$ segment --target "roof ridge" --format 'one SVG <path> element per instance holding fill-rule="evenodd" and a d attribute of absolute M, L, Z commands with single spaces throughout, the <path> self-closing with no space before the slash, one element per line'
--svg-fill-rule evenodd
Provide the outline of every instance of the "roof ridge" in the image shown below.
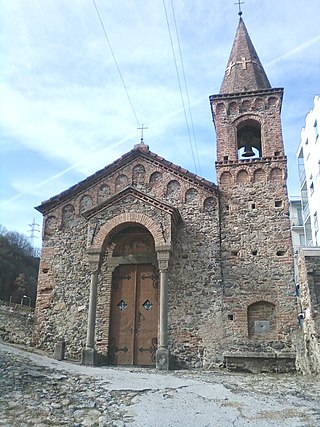
<path fill-rule="evenodd" d="M 103 174 L 113 173 L 120 167 L 127 162 L 129 162 L 139 156 L 141 156 L 152 161 L 158 162 L 165 167 L 174 171 L 182 176 L 184 175 L 190 179 L 205 187 L 213 189 L 217 189 L 217 185 L 212 182 L 200 177 L 173 163 L 142 147 L 141 148 L 139 143 L 137 146 L 121 156 L 113 162 L 81 181 L 58 194 L 44 201 L 38 206 L 34 208 L 42 213 L 49 210 L 54 206 L 63 202 L 75 194 L 82 191 L 87 186 L 93 185 L 99 181 L 103 176 Z"/>

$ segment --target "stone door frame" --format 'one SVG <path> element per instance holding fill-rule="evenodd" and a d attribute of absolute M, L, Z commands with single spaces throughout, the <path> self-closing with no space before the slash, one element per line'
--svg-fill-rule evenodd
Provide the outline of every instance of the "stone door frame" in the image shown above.
<path fill-rule="evenodd" d="M 92 245 L 87 250 L 87 258 L 91 274 L 90 291 L 88 314 L 86 346 L 82 354 L 82 363 L 88 365 L 96 365 L 97 359 L 95 345 L 95 330 L 97 303 L 97 294 L 98 276 L 100 271 L 102 258 L 105 253 L 107 254 L 107 282 L 111 287 L 112 279 L 112 274 L 116 267 L 123 263 L 148 263 L 148 259 L 159 269 L 160 279 L 160 299 L 159 322 L 159 345 L 156 355 L 156 367 L 160 370 L 169 370 L 168 331 L 168 270 L 171 251 L 171 222 L 166 234 L 170 237 L 169 243 L 164 238 L 163 228 L 152 219 L 144 214 L 127 213 L 129 214 L 121 214 L 113 218 L 102 227 L 95 238 Z M 132 255 L 124 257 L 113 257 L 114 245 L 105 246 L 108 238 L 114 229 L 120 225 L 124 225 L 127 223 L 141 225 L 148 229 L 154 239 L 156 256 Z"/>

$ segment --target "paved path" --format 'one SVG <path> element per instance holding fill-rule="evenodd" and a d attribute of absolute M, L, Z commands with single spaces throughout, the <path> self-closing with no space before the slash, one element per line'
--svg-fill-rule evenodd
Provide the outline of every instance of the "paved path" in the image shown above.
<path fill-rule="evenodd" d="M 244 426 L 256 427 L 283 426 L 320 427 L 320 390 L 319 379 L 292 375 L 270 375 L 234 374 L 223 371 L 178 371 L 166 373 L 159 373 L 152 369 L 110 368 L 89 368 L 66 362 L 61 362 L 0 343 L 0 426 L 37 427 L 53 426 L 147 427 L 213 427 Z"/>

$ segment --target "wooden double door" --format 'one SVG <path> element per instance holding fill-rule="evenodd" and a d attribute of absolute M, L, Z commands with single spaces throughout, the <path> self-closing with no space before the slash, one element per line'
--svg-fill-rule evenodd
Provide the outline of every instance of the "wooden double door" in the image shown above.
<path fill-rule="evenodd" d="M 155 355 L 157 348 L 158 322 L 159 308 L 159 279 L 158 270 L 151 264 L 136 264 L 132 265 L 120 265 L 115 271 L 113 275 L 112 286 L 109 340 L 109 363 L 117 365 L 130 365 L 151 366 L 155 365 Z"/>

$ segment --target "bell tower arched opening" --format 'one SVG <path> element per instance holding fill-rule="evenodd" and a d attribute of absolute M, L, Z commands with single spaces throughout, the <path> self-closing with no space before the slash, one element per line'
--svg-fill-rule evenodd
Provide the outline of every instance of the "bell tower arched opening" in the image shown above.
<path fill-rule="evenodd" d="M 261 127 L 259 123 L 253 120 L 243 122 L 238 126 L 237 131 L 237 141 L 238 159 L 243 160 L 241 159 L 256 158 L 261 158 L 262 156 L 261 131 Z"/>

